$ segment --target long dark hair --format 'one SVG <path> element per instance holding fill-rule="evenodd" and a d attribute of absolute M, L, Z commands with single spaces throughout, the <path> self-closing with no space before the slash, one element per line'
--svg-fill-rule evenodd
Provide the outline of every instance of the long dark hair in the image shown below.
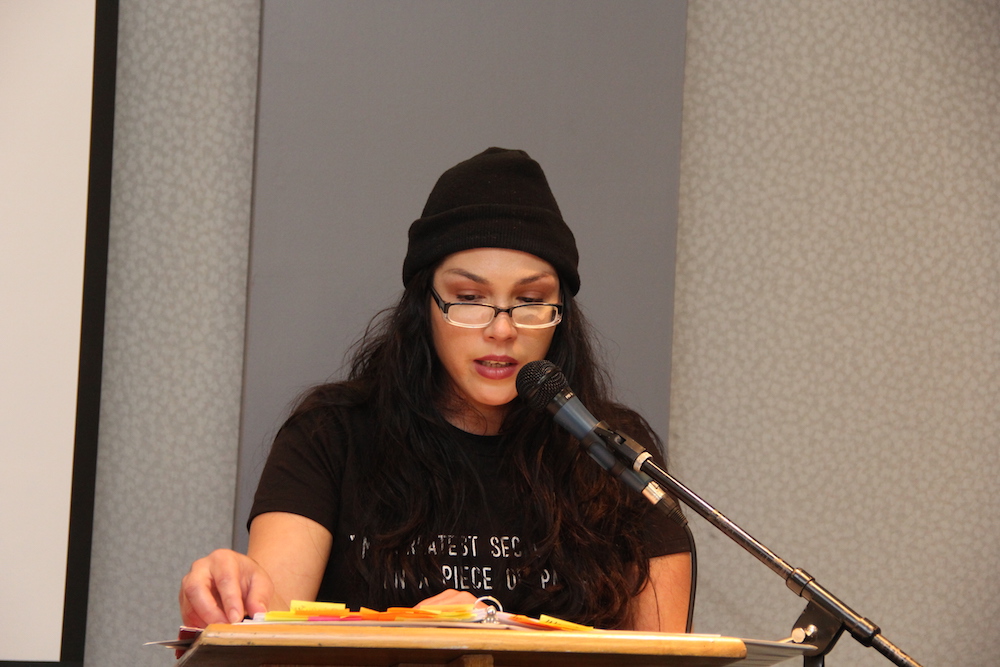
<path fill-rule="evenodd" d="M 297 407 L 294 415 L 333 405 L 365 404 L 378 418 L 365 461 L 376 462 L 365 474 L 371 482 L 366 516 L 360 518 L 371 538 L 370 551 L 358 566 L 367 586 L 366 606 L 387 607 L 387 581 L 402 572 L 406 590 L 417 593 L 431 576 L 431 588 L 412 601 L 433 593 L 433 573 L 441 571 L 430 553 L 413 553 L 411 546 L 430 529 L 446 530 L 455 523 L 466 500 L 479 491 L 449 441 L 449 427 L 440 407 L 448 400 L 448 378 L 436 355 L 430 331 L 430 292 L 434 269 L 429 267 L 413 277 L 396 306 L 377 315 L 353 348 L 347 380 L 315 388 Z M 518 613 L 551 615 L 604 628 L 626 627 L 631 622 L 630 603 L 647 582 L 649 569 L 639 516 L 647 504 L 590 461 L 573 438 L 557 427 L 549 416 L 529 409 L 517 398 L 510 405 L 501 430 L 505 466 L 510 466 L 519 507 L 524 511 L 524 542 L 533 546 L 519 571 L 521 581 L 537 580 L 543 568 L 560 573 L 558 583 L 541 588 L 524 585 Z M 553 336 L 547 358 L 560 367 L 580 399 L 596 414 L 649 447 L 659 447 L 658 439 L 641 416 L 611 401 L 608 378 L 597 362 L 592 332 L 573 297 L 563 293 L 564 315 Z"/>

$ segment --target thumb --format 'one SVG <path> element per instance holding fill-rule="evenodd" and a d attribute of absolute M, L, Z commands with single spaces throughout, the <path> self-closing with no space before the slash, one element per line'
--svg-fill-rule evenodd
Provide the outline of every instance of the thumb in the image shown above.
<path fill-rule="evenodd" d="M 247 615 L 252 616 L 258 613 L 263 613 L 269 610 L 269 604 L 273 595 L 274 588 L 269 576 L 264 571 L 258 571 L 249 579 L 249 586 L 245 598 L 245 607 Z"/>

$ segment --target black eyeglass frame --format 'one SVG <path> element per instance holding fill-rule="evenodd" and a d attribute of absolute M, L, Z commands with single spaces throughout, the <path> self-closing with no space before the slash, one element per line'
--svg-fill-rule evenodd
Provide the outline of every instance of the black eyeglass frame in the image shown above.
<path fill-rule="evenodd" d="M 511 321 L 515 327 L 522 329 L 542 329 L 554 327 L 562 321 L 564 304 L 546 303 L 525 303 L 503 308 L 490 304 L 458 302 L 445 302 L 432 286 L 430 291 L 446 322 L 455 326 L 463 328 L 480 329 L 488 327 L 499 314 L 506 313 L 511 317 Z M 468 306 L 471 305 L 492 308 L 494 312 L 494 317 L 482 324 L 471 324 L 457 322 L 449 318 L 448 311 L 451 306 Z M 556 308 L 556 316 L 552 322 L 540 325 L 534 325 L 518 324 L 514 319 L 513 311 L 519 308 L 546 306 Z"/>

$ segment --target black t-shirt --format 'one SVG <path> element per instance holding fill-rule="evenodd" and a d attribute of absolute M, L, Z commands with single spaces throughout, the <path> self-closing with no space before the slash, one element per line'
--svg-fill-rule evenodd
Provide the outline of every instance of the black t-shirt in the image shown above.
<path fill-rule="evenodd" d="M 278 433 L 260 481 L 249 520 L 266 512 L 289 512 L 307 517 L 326 527 L 333 536 L 333 546 L 317 599 L 346 603 L 352 608 L 371 605 L 365 598 L 366 586 L 357 568 L 369 554 L 371 535 L 360 534 L 359 519 L 370 500 L 370 485 L 364 477 L 363 457 L 368 453 L 374 417 L 364 406 L 318 408 L 289 420 Z M 476 436 L 451 427 L 449 445 L 455 447 L 454 456 L 463 456 L 481 485 L 482 493 L 465 493 L 460 500 L 463 509 L 457 524 L 444 531 L 436 530 L 419 537 L 402 558 L 418 553 L 434 555 L 445 587 L 497 598 L 508 611 L 523 611 L 519 604 L 526 587 L 543 588 L 558 580 L 559 573 L 544 569 L 532 576 L 535 581 L 519 581 L 518 565 L 530 547 L 524 539 L 523 511 L 513 490 L 514 481 L 504 472 L 501 436 Z M 649 557 L 691 551 L 687 531 L 652 508 L 644 519 L 647 526 L 645 544 Z M 441 591 L 441 582 L 413 585 L 397 574 L 385 585 L 391 590 L 391 606 L 407 606 Z"/>

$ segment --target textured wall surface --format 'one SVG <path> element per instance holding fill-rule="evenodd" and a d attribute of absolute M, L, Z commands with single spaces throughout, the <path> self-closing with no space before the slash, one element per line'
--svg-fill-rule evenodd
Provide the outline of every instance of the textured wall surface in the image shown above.
<path fill-rule="evenodd" d="M 1000 500 L 998 493 L 1000 413 L 1000 4 L 995 1 L 873 2 L 692 2 L 689 11 L 677 266 L 670 447 L 679 477 L 793 565 L 805 568 L 925 665 L 995 665 L 1000 648 Z M 700 519 L 693 519 L 699 540 L 701 573 L 696 630 L 768 638 L 785 637 L 803 605 L 776 576 Z M 845 637 L 828 662 L 838 665 L 883 665 L 885 658 Z"/>
<path fill-rule="evenodd" d="M 121 1 L 113 183 L 101 421 L 86 664 L 98 667 L 171 664 L 171 652 L 141 643 L 175 636 L 179 619 L 176 602 L 179 580 L 193 559 L 230 542 L 238 438 L 250 207 L 259 8 L 257 2 L 149 2 Z"/>

